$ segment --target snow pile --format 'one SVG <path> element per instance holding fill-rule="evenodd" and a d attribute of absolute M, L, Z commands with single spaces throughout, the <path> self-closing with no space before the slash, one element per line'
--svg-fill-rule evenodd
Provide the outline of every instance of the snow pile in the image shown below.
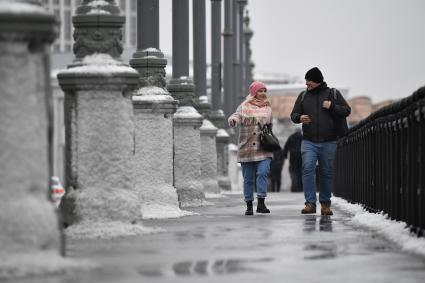
<path fill-rule="evenodd" d="M 92 14 L 111 14 L 110 12 L 102 9 L 96 8 L 94 8 L 90 10 L 87 14 L 87 15 Z"/>
<path fill-rule="evenodd" d="M 61 72 L 61 74 L 72 73 L 97 74 L 111 74 L 128 73 L 139 74 L 136 70 L 132 68 L 127 66 L 121 62 L 115 59 L 108 54 L 100 53 L 96 53 L 94 54 L 85 56 L 82 61 L 82 66 L 73 67 L 68 69 Z"/>
<path fill-rule="evenodd" d="M 75 261 L 61 257 L 57 252 L 47 252 L 43 251 L 43 252 L 24 253 L 11 255 L 7 255 L 6 257 L 0 257 L 0 280 L 10 279 L 14 279 L 22 277 L 42 276 L 54 274 L 74 273 L 77 270 L 86 270 L 96 268 L 94 264 L 90 262 L 82 260 Z"/>
<path fill-rule="evenodd" d="M 215 199 L 226 198 L 226 196 L 222 195 L 224 194 L 218 193 L 210 193 L 206 192 L 205 195 L 206 199 Z M 227 192 L 222 192 L 225 193 Z"/>
<path fill-rule="evenodd" d="M 204 119 L 201 127 L 200 128 L 201 132 L 202 130 L 207 131 L 217 131 L 217 129 L 209 120 L 205 119 Z"/>
<path fill-rule="evenodd" d="M 44 7 L 27 3 L 17 2 L 16 3 L 9 1 L 0 1 L 0 13 L 4 13 L 23 14 L 48 14 L 48 12 Z"/>
<path fill-rule="evenodd" d="M 132 98 L 133 101 L 140 101 L 159 102 L 171 102 L 175 101 L 173 97 L 165 90 L 162 88 L 155 86 L 144 86 L 146 87 L 139 88 L 135 93 Z"/>
<path fill-rule="evenodd" d="M 104 0 L 97 0 L 89 2 L 88 1 L 88 6 L 96 7 L 97 9 L 98 7 L 107 6 L 111 4 Z"/>
<path fill-rule="evenodd" d="M 143 209 L 142 207 L 143 214 L 143 218 L 146 219 L 162 219 L 179 218 L 184 216 L 188 216 L 197 215 L 199 214 L 194 212 L 183 210 L 181 210 L 178 206 L 174 206 L 161 203 L 157 202 L 150 202 L 146 203 L 143 203 Z"/>
<path fill-rule="evenodd" d="M 160 52 L 160 50 L 156 48 L 152 47 L 148 47 L 150 48 L 143 49 L 142 51 L 147 52 Z"/>
<path fill-rule="evenodd" d="M 203 103 L 208 103 L 208 97 L 204 95 L 203 96 L 199 96 L 199 101 Z"/>
<path fill-rule="evenodd" d="M 222 129 L 219 129 L 217 132 L 217 137 L 230 137 L 226 130 Z"/>
<path fill-rule="evenodd" d="M 350 221 L 351 224 L 356 227 L 365 227 L 373 231 L 375 231 L 381 234 L 399 246 L 404 250 L 411 253 L 419 254 L 425 257 L 425 238 L 419 238 L 408 230 L 406 223 L 389 219 L 388 215 L 381 213 L 378 214 L 367 212 L 361 205 L 349 203 L 345 200 L 334 196 L 333 202 L 336 206 L 343 210 L 348 212 L 354 215 Z"/>
<path fill-rule="evenodd" d="M 65 230 L 66 236 L 71 238 L 82 239 L 111 239 L 117 237 L 128 236 L 132 236 L 156 233 L 163 232 L 163 229 L 146 227 L 140 224 L 135 224 L 125 223 L 118 221 L 99 221 L 95 222 L 87 221 L 82 222 L 69 227 Z"/>
<path fill-rule="evenodd" d="M 190 106 L 182 106 L 178 108 L 174 116 L 176 118 L 197 118 L 201 119 L 202 117 L 194 107 Z"/>

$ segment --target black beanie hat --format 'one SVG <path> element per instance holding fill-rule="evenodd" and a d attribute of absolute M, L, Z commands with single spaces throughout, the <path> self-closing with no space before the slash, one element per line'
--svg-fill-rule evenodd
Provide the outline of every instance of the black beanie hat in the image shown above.
<path fill-rule="evenodd" d="M 305 79 L 309 81 L 312 81 L 318 83 L 322 83 L 324 79 L 322 74 L 320 70 L 316 67 L 315 67 L 306 72 Z"/>

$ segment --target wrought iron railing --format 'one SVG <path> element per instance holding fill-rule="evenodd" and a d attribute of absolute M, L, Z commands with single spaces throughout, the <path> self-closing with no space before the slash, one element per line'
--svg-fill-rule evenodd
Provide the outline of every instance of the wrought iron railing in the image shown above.
<path fill-rule="evenodd" d="M 350 129 L 348 135 L 338 141 L 337 151 L 335 161 L 335 171 L 334 194 L 351 202 L 361 204 L 367 209 L 374 212 L 384 212 L 392 219 L 406 222 L 411 230 L 421 236 L 425 236 L 425 87 L 422 87 L 408 97 L 385 107 L 375 112 Z"/>

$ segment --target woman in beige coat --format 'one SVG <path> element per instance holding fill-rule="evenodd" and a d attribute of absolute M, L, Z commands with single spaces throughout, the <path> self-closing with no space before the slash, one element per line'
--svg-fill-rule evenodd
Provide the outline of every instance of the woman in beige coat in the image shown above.
<path fill-rule="evenodd" d="M 255 81 L 249 86 L 249 94 L 237 109 L 236 112 L 229 117 L 228 121 L 230 128 L 240 124 L 240 131 L 237 158 L 237 161 L 241 163 L 244 182 L 244 197 L 247 207 L 245 215 L 253 215 L 253 204 L 254 182 L 256 186 L 258 203 L 256 213 L 270 213 L 270 210 L 266 207 L 264 202 L 267 195 L 267 188 L 268 176 L 270 169 L 270 163 L 274 153 L 265 151 L 260 148 L 260 143 L 259 136 L 261 131 L 259 125 L 263 126 L 271 123 L 272 117 L 272 113 L 270 103 L 267 98 L 267 88 L 265 84 L 261 82 Z"/>

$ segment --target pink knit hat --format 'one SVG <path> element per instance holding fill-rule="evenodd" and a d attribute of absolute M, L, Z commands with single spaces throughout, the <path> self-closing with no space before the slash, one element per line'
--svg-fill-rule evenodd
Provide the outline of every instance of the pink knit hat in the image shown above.
<path fill-rule="evenodd" d="M 252 82 L 249 88 L 249 91 L 250 95 L 254 96 L 258 90 L 262 89 L 263 88 L 267 90 L 267 88 L 265 84 L 261 82 L 257 81 L 253 81 L 255 82 Z"/>

